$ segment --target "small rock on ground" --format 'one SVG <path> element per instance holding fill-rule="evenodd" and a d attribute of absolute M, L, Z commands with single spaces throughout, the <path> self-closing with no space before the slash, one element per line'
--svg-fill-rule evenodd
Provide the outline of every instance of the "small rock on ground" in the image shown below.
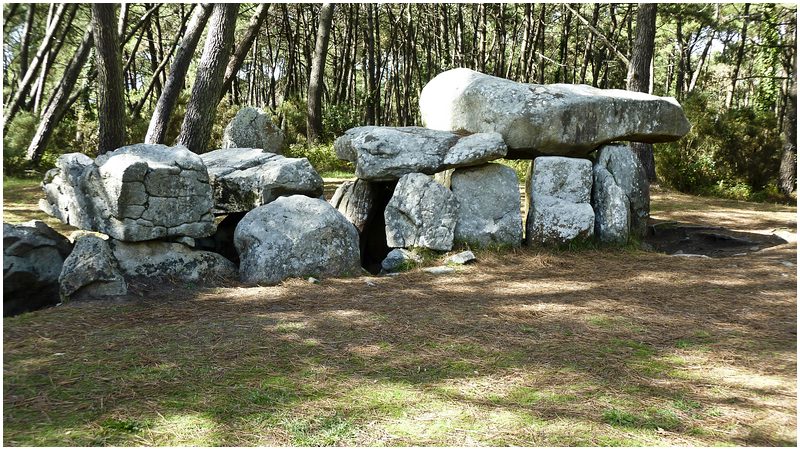
<path fill-rule="evenodd" d="M 450 256 L 445 259 L 445 264 L 452 264 L 463 265 L 472 262 L 476 260 L 476 258 L 473 252 L 468 250 L 468 251 L 461 252 L 455 255 Z"/>
<path fill-rule="evenodd" d="M 431 267 L 422 269 L 424 272 L 437 275 L 447 274 L 454 273 L 455 269 L 451 267 L 443 266 L 434 266 L 436 267 Z"/>

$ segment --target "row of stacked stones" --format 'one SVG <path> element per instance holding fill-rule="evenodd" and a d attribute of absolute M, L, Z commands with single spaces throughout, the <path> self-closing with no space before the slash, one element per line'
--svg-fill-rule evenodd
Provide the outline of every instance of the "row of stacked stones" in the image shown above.
<path fill-rule="evenodd" d="M 421 116 L 427 128 L 354 127 L 335 142 L 337 157 L 355 163 L 357 180 L 341 185 L 331 202 L 361 231 L 362 247 L 381 240 L 374 236 L 385 230 L 386 257 L 381 267 L 388 272 L 414 256 L 407 250 L 416 246 L 445 252 L 459 242 L 474 246 L 521 246 L 523 239 L 521 209 L 517 179 L 514 170 L 490 161 L 500 158 L 533 159 L 532 169 L 526 181 L 526 243 L 533 245 L 553 245 L 595 237 L 605 243 L 626 243 L 631 236 L 643 236 L 649 212 L 649 193 L 645 171 L 631 148 L 616 141 L 663 142 L 679 139 L 689 131 L 689 124 L 679 104 L 673 99 L 620 90 L 602 90 L 586 86 L 522 84 L 464 69 L 454 69 L 438 75 L 425 86 L 420 97 Z"/>
<path fill-rule="evenodd" d="M 287 158 L 278 154 L 283 144 L 283 135 L 271 122 L 267 114 L 253 108 L 243 108 L 226 128 L 223 141 L 226 148 L 198 155 L 181 146 L 140 144 L 124 147 L 92 159 L 80 153 L 62 155 L 43 181 L 44 197 L 40 202 L 40 209 L 79 230 L 68 240 L 41 222 L 18 225 L 4 224 L 4 315 L 14 314 L 63 300 L 126 294 L 131 280 L 162 278 L 189 283 L 206 282 L 237 278 L 239 254 L 243 255 L 242 279 L 261 281 L 251 276 L 252 250 L 269 244 L 258 236 L 263 230 L 278 229 L 284 242 L 276 243 L 282 258 L 307 261 L 314 259 L 314 249 L 300 249 L 301 254 L 286 251 L 286 242 L 303 241 L 302 234 L 315 226 L 295 220 L 296 234 L 269 221 L 281 216 L 290 217 L 291 211 L 309 206 L 327 208 L 329 213 L 338 213 L 322 199 L 323 181 L 306 158 Z M 276 282 L 287 276 L 302 275 L 303 268 L 292 271 L 287 269 L 269 280 Z M 353 237 L 351 247 L 356 246 L 348 268 L 358 267 L 357 237 Z M 357 231 L 341 216 L 339 224 L 354 236 Z M 302 214 L 319 220 L 319 213 L 304 210 Z M 268 265 L 279 266 L 283 263 L 271 257 Z M 254 220 L 259 214 L 269 216 Z"/>
<path fill-rule="evenodd" d="M 356 180 L 343 184 L 328 204 L 323 197 L 323 181 L 305 158 L 285 158 L 279 154 L 283 138 L 264 112 L 244 107 L 225 130 L 224 148 L 198 156 L 185 148 L 142 144 L 124 147 L 93 159 L 81 154 L 64 154 L 43 181 L 45 196 L 40 205 L 45 212 L 83 231 L 67 242 L 41 222 L 22 226 L 4 225 L 4 305 L 30 294 L 31 279 L 37 278 L 42 295 L 52 291 L 55 273 L 61 299 L 125 294 L 132 279 L 162 277 L 191 283 L 236 277 L 248 283 L 275 284 L 288 277 L 353 275 L 364 267 L 373 273 L 392 270 L 414 255 L 407 250 L 420 247 L 446 252 L 459 242 L 478 247 L 495 246 L 516 247 L 523 243 L 523 226 L 516 172 L 492 161 L 501 158 L 535 158 L 526 188 L 528 244 L 552 244 L 596 236 L 604 242 L 625 242 L 631 234 L 642 234 L 649 210 L 646 178 L 635 154 L 617 141 L 663 142 L 680 138 L 690 127 L 675 100 L 624 91 L 594 89 L 586 86 L 520 84 L 461 68 L 437 75 L 424 89 L 419 102 L 425 127 L 355 127 L 335 141 L 336 156 L 355 164 Z"/>

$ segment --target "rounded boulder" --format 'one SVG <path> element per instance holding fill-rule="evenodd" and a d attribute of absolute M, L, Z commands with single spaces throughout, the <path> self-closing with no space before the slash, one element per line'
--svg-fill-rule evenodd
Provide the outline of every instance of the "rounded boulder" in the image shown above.
<path fill-rule="evenodd" d="M 287 278 L 298 277 L 349 276 L 360 272 L 359 236 L 355 227 L 340 213 L 324 200 L 298 195 L 279 198 L 269 204 L 258 207 L 247 213 L 237 226 L 234 235 L 234 244 L 240 257 L 239 273 L 241 280 L 248 283 L 267 284 L 276 284 Z"/>

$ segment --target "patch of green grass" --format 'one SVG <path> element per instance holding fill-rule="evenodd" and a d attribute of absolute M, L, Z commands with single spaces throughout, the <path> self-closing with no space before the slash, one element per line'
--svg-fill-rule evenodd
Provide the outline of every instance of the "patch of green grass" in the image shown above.
<path fill-rule="evenodd" d="M 350 171 L 338 170 L 328 170 L 318 173 L 324 179 L 350 179 L 354 177 L 354 172 Z"/>
<path fill-rule="evenodd" d="M 348 419 L 337 412 L 329 416 L 319 416 L 308 418 L 293 418 L 285 420 L 281 424 L 291 436 L 291 445 L 296 446 L 311 447 L 341 445 L 342 442 L 353 435 L 355 429 L 353 423 Z"/>
<path fill-rule="evenodd" d="M 146 427 L 141 422 L 134 420 L 130 419 L 126 419 L 106 418 L 101 424 L 102 427 L 108 430 L 110 430 L 128 433 L 136 433 L 141 431 Z"/>
<path fill-rule="evenodd" d="M 675 430 L 679 429 L 682 425 L 680 419 L 673 411 L 666 409 L 654 408 L 650 408 L 643 414 L 636 414 L 629 411 L 614 408 L 605 410 L 602 415 L 603 421 L 613 426 L 628 428 Z"/>

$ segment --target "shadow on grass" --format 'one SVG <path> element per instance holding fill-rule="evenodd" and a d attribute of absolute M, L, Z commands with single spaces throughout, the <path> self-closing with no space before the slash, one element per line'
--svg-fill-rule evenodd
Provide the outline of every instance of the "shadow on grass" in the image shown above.
<path fill-rule="evenodd" d="M 717 443 L 744 445 L 793 445 L 795 387 L 784 384 L 796 377 L 796 295 L 794 275 L 783 277 L 780 261 L 794 257 L 795 248 L 784 246 L 750 259 L 687 260 L 637 252 L 589 251 L 573 254 L 521 251 L 508 255 L 482 254 L 480 263 L 443 279 L 416 271 L 394 278 L 373 279 L 374 287 L 360 279 L 326 280 L 318 286 L 294 279 L 276 287 L 238 287 L 204 290 L 160 288 L 125 302 L 76 304 L 19 316 L 4 321 L 4 438 L 7 445 L 177 444 L 182 445 L 562 445 L 707 445 Z M 759 419 L 787 416 L 785 425 L 759 425 Z M 712 370 L 728 371 L 717 377 Z"/>

